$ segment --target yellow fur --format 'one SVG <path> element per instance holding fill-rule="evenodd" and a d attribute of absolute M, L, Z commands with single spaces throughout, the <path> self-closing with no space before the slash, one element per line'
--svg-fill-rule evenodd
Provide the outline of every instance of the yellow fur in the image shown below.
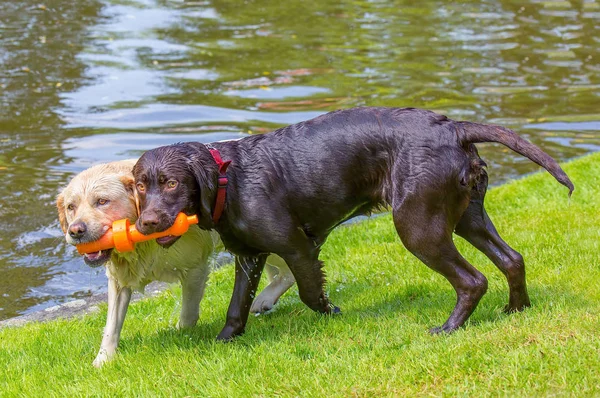
<path fill-rule="evenodd" d="M 213 251 L 219 235 L 193 227 L 168 249 L 161 248 L 154 240 L 138 244 L 133 252 L 120 253 L 113 249 L 110 259 L 104 263 L 108 280 L 108 313 L 104 336 L 100 350 L 94 362 L 94 366 L 100 366 L 114 356 L 131 295 L 132 290 L 143 291 L 147 283 L 157 280 L 171 283 L 181 281 L 183 288 L 182 308 L 179 324 L 180 328 L 194 326 L 199 316 L 199 303 L 202 297 L 209 271 L 208 258 Z M 115 220 L 127 218 L 133 223 L 138 218 L 138 208 L 133 187 L 133 177 L 131 171 L 136 160 L 126 160 L 99 165 L 88 169 L 75 176 L 59 195 L 57 201 L 60 222 L 68 243 L 73 244 L 79 243 L 68 234 L 68 227 L 75 222 L 83 222 L 86 226 L 86 240 L 96 240 L 105 233 Z M 108 199 L 107 205 L 98 206 L 98 199 Z"/>

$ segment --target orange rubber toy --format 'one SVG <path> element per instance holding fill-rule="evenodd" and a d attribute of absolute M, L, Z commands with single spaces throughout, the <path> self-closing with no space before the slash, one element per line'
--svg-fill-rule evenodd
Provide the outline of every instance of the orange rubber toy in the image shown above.
<path fill-rule="evenodd" d="M 117 249 L 120 252 L 126 252 L 134 250 L 134 244 L 136 243 L 150 240 L 171 235 L 176 236 L 180 236 L 187 232 L 190 225 L 197 224 L 198 220 L 197 215 L 189 216 L 183 213 L 179 213 L 171 227 L 164 231 L 147 235 L 143 235 L 136 229 L 135 225 L 130 225 L 129 219 L 122 219 L 113 222 L 113 227 L 106 232 L 99 240 L 81 244 L 75 246 L 80 254 L 91 253 L 113 248 Z"/>

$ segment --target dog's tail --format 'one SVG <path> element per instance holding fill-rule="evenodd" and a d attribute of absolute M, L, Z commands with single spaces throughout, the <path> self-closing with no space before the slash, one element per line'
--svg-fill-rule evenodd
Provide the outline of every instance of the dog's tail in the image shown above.
<path fill-rule="evenodd" d="M 493 142 L 502 144 L 514 151 L 528 158 L 545 169 L 560 183 L 569 189 L 569 195 L 570 197 L 574 189 L 574 185 L 567 175 L 553 158 L 538 147 L 524 139 L 511 130 L 498 125 L 489 125 L 462 121 L 457 123 L 459 139 L 463 145 L 472 143 Z"/>

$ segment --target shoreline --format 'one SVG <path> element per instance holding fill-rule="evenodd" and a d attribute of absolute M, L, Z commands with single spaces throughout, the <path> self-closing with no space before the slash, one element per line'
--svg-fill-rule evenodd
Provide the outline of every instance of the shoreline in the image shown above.
<path fill-rule="evenodd" d="M 2 320 L 0 320 L 0 330 L 9 327 L 18 327 L 35 322 L 46 322 L 58 319 L 70 319 L 80 317 L 100 311 L 99 305 L 107 302 L 107 292 L 103 292 L 86 297 L 73 300 L 36 311 Z M 133 292 L 131 300 L 132 303 L 141 300 L 155 297 L 169 288 L 173 284 L 160 281 L 153 281 L 146 286 L 143 293 L 138 291 Z M 216 252 L 209 259 L 209 266 L 212 272 L 228 264 L 232 263 L 233 257 L 226 252 Z"/>
<path fill-rule="evenodd" d="M 105 292 L 74 300 L 33 312 L 15 317 L 10 318 L 0 321 L 0 329 L 11 327 L 20 327 L 33 322 L 46 322 L 58 319 L 70 319 L 80 317 L 100 311 L 100 304 L 106 303 L 107 299 L 107 293 Z M 146 286 L 144 293 L 136 291 L 132 295 L 131 302 L 135 302 L 143 299 L 155 297 L 166 290 L 170 284 L 165 282 L 155 281 Z"/>

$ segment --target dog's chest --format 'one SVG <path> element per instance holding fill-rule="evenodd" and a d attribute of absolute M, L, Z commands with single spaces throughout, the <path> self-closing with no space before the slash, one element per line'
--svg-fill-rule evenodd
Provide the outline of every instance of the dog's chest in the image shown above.
<path fill-rule="evenodd" d="M 146 266 L 145 265 L 146 271 L 145 276 L 146 284 L 152 281 L 156 280 L 169 283 L 173 283 L 181 280 L 184 274 L 184 270 L 181 266 L 183 261 L 174 261 L 179 260 L 168 256 L 152 257 Z"/>
<path fill-rule="evenodd" d="M 156 280 L 171 283 L 183 280 L 190 269 L 195 268 L 207 267 L 207 259 L 213 248 L 213 242 L 209 233 L 194 227 L 169 249 L 162 248 L 154 241 L 144 242 L 137 245 L 135 252 L 123 253 L 120 257 L 115 256 L 106 264 L 107 270 L 107 276 L 115 278 L 121 286 L 128 286 L 137 290 L 142 290 L 149 283 Z"/>
<path fill-rule="evenodd" d="M 146 285 L 153 281 L 160 281 L 170 283 L 177 282 L 181 280 L 186 270 L 187 261 L 181 257 L 178 252 L 164 249 L 152 242 L 145 245 L 141 244 L 136 247 L 136 252 L 130 256 L 120 258 L 115 261 L 111 261 L 111 266 L 107 266 L 107 273 L 115 278 L 121 286 L 128 286 L 137 290 L 143 290 Z"/>
<path fill-rule="evenodd" d="M 221 240 L 226 250 L 237 256 L 246 257 L 254 257 L 264 252 L 260 250 L 247 244 L 236 236 L 230 228 L 222 228 L 217 228 L 217 232 L 219 233 Z"/>

